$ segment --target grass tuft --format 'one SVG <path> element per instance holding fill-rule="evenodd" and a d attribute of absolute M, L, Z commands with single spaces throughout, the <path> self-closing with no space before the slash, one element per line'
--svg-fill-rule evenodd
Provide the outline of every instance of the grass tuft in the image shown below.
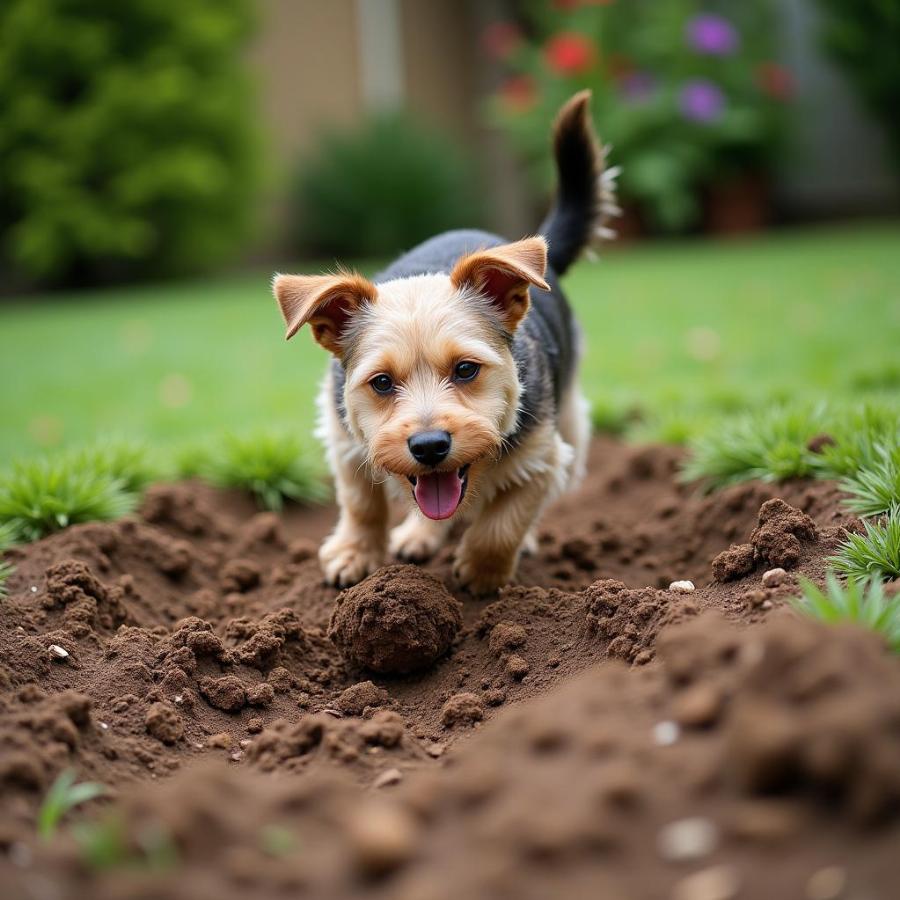
<path fill-rule="evenodd" d="M 886 513 L 895 506 L 900 505 L 900 445 L 877 444 L 874 449 L 875 460 L 841 481 L 841 488 L 850 495 L 847 505 L 852 511 L 862 516 L 873 516 Z"/>
<path fill-rule="evenodd" d="M 804 614 L 829 624 L 852 623 L 868 628 L 882 635 L 893 652 L 900 653 L 900 596 L 889 597 L 885 594 L 882 582 L 878 579 L 851 581 L 843 585 L 830 570 L 826 577 L 826 587 L 824 591 L 807 579 L 801 578 L 802 597 L 794 601 L 794 607 Z"/>
<path fill-rule="evenodd" d="M 846 575 L 849 581 L 861 581 L 871 577 L 890 578 L 900 578 L 900 505 L 894 505 L 885 517 L 879 521 L 864 521 L 865 534 L 849 534 L 836 555 L 828 561 L 840 572 Z"/>
<path fill-rule="evenodd" d="M 38 834 L 44 840 L 49 840 L 54 836 L 62 819 L 69 811 L 82 804 L 105 794 L 107 789 L 99 783 L 89 782 L 76 783 L 76 772 L 72 769 L 66 769 L 59 775 L 51 786 L 42 804 L 38 814 L 37 825 Z"/>
<path fill-rule="evenodd" d="M 115 438 L 104 440 L 70 452 L 69 456 L 74 464 L 82 466 L 85 470 L 96 471 L 118 481 L 125 492 L 140 495 L 149 485 L 166 477 L 171 474 L 156 453 L 152 452 L 145 444 L 132 440 Z"/>
<path fill-rule="evenodd" d="M 98 871 L 127 868 L 134 871 L 164 873 L 176 868 L 179 861 L 177 848 L 168 830 L 157 822 L 146 822 L 130 838 L 126 833 L 126 828 L 118 817 L 112 816 L 98 821 L 76 823 L 72 830 L 73 837 L 79 849 L 81 857 L 87 866 Z"/>
<path fill-rule="evenodd" d="M 67 455 L 58 458 L 21 462 L 14 465 L 12 471 L 0 479 L 0 524 L 10 530 L 15 540 L 24 542 L 36 540 L 52 532 L 77 523 L 118 518 L 128 513 L 135 506 L 136 496 L 124 490 L 122 482 L 103 471 L 86 465 L 75 456 Z"/>
<path fill-rule="evenodd" d="M 277 511 L 282 508 L 285 500 L 300 502 L 318 502 L 328 497 L 320 463 L 314 460 L 310 450 L 300 437 L 285 431 L 275 431 L 266 429 L 242 435 L 227 434 L 214 443 L 191 449 L 181 456 L 180 467 L 183 475 L 196 475 L 219 487 L 249 490 L 263 508 Z"/>
<path fill-rule="evenodd" d="M 683 469 L 684 480 L 704 479 L 713 489 L 752 479 L 778 481 L 794 477 L 807 477 L 814 473 L 814 463 L 807 445 L 811 439 L 825 430 L 826 417 L 824 406 L 780 406 L 738 416 L 690 441 L 691 454 Z"/>

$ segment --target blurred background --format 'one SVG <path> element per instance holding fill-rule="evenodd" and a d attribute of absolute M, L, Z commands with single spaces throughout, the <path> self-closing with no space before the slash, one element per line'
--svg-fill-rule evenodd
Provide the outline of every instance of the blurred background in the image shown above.
<path fill-rule="evenodd" d="M 266 280 L 271 269 L 315 270 L 340 260 L 370 272 L 393 254 L 444 228 L 480 225 L 514 238 L 533 231 L 553 191 L 547 135 L 554 112 L 575 89 L 592 87 L 597 129 L 622 167 L 620 241 L 599 267 L 577 269 L 570 288 L 598 352 L 588 372 L 600 424 L 642 419 L 711 391 L 722 409 L 793 394 L 800 383 L 820 391 L 854 391 L 862 379 L 892 390 L 900 384 L 891 337 L 900 332 L 896 252 L 900 209 L 900 4 L 894 0 L 236 0 L 5 0 L 0 9 L 0 370 L 4 384 L 0 452 L 18 455 L 116 431 L 161 440 L 273 421 L 307 421 L 322 358 L 309 342 L 284 348 Z"/>

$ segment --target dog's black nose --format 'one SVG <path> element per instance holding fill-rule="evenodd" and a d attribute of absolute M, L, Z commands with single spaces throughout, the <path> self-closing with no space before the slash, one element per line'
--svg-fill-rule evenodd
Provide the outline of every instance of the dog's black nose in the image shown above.
<path fill-rule="evenodd" d="M 435 466 L 441 463 L 448 456 L 451 446 L 451 436 L 448 432 L 439 430 L 433 430 L 420 432 L 408 438 L 408 447 L 413 457 L 422 465 Z"/>

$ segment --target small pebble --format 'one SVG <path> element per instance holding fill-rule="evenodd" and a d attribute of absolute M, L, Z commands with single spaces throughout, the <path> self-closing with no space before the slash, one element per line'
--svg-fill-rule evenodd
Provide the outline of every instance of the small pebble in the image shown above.
<path fill-rule="evenodd" d="M 447 747 L 442 743 L 435 743 L 426 747 L 426 751 L 428 755 L 434 758 L 440 758 L 444 753 Z"/>
<path fill-rule="evenodd" d="M 672 900 L 731 900 L 738 895 L 740 887 L 740 879 L 735 869 L 731 866 L 722 865 L 708 868 L 691 874 L 680 880 L 673 889 Z"/>
<path fill-rule="evenodd" d="M 655 724 L 653 728 L 653 738 L 655 743 L 659 746 L 672 746 L 677 742 L 680 736 L 680 730 L 679 726 L 676 722 L 669 720 L 665 720 Z"/>
<path fill-rule="evenodd" d="M 767 570 L 762 576 L 762 582 L 765 587 L 776 587 L 785 582 L 788 578 L 788 574 L 785 569 L 778 567 Z"/>
<path fill-rule="evenodd" d="M 690 593 L 695 590 L 695 586 L 691 580 L 678 580 L 670 583 L 669 590 L 678 593 Z"/>
<path fill-rule="evenodd" d="M 348 824 L 347 834 L 356 864 L 364 874 L 372 877 L 384 875 L 402 866 L 412 855 L 415 848 L 416 828 L 409 815 L 394 806 L 370 804 L 358 810 Z"/>
<path fill-rule="evenodd" d="M 403 777 L 403 773 L 398 768 L 392 768 L 384 771 L 377 777 L 373 783 L 374 788 L 381 788 L 393 785 L 399 783 Z"/>
<path fill-rule="evenodd" d="M 55 658 L 62 660 L 67 659 L 70 654 L 62 646 L 55 644 L 51 644 L 48 649 L 49 654 Z"/>
<path fill-rule="evenodd" d="M 717 846 L 719 839 L 718 827 L 710 820 L 700 817 L 692 817 L 673 822 L 661 829 L 658 836 L 657 845 L 662 858 L 672 861 L 689 861 L 699 859 L 711 853 Z"/>
<path fill-rule="evenodd" d="M 847 882 L 846 870 L 838 866 L 828 866 L 815 872 L 808 880 L 805 894 L 808 900 L 838 900 L 844 893 Z"/>

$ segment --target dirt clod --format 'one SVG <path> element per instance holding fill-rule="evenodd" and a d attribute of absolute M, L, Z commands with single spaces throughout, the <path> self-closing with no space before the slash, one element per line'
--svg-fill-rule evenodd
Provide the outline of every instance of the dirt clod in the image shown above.
<path fill-rule="evenodd" d="M 455 695 L 448 699 L 442 708 L 441 721 L 445 728 L 472 725 L 484 719 L 484 707 L 479 697 L 472 692 L 464 692 Z"/>
<path fill-rule="evenodd" d="M 174 744 L 183 736 L 184 730 L 183 720 L 177 711 L 167 703 L 161 702 L 156 702 L 149 707 L 145 716 L 145 725 L 148 733 L 165 744 Z"/>
<path fill-rule="evenodd" d="M 397 565 L 382 569 L 338 597 L 328 633 L 332 640 L 350 663 L 376 672 L 404 674 L 428 667 L 448 650 L 461 625 L 461 607 L 438 579 L 417 567 Z"/>

